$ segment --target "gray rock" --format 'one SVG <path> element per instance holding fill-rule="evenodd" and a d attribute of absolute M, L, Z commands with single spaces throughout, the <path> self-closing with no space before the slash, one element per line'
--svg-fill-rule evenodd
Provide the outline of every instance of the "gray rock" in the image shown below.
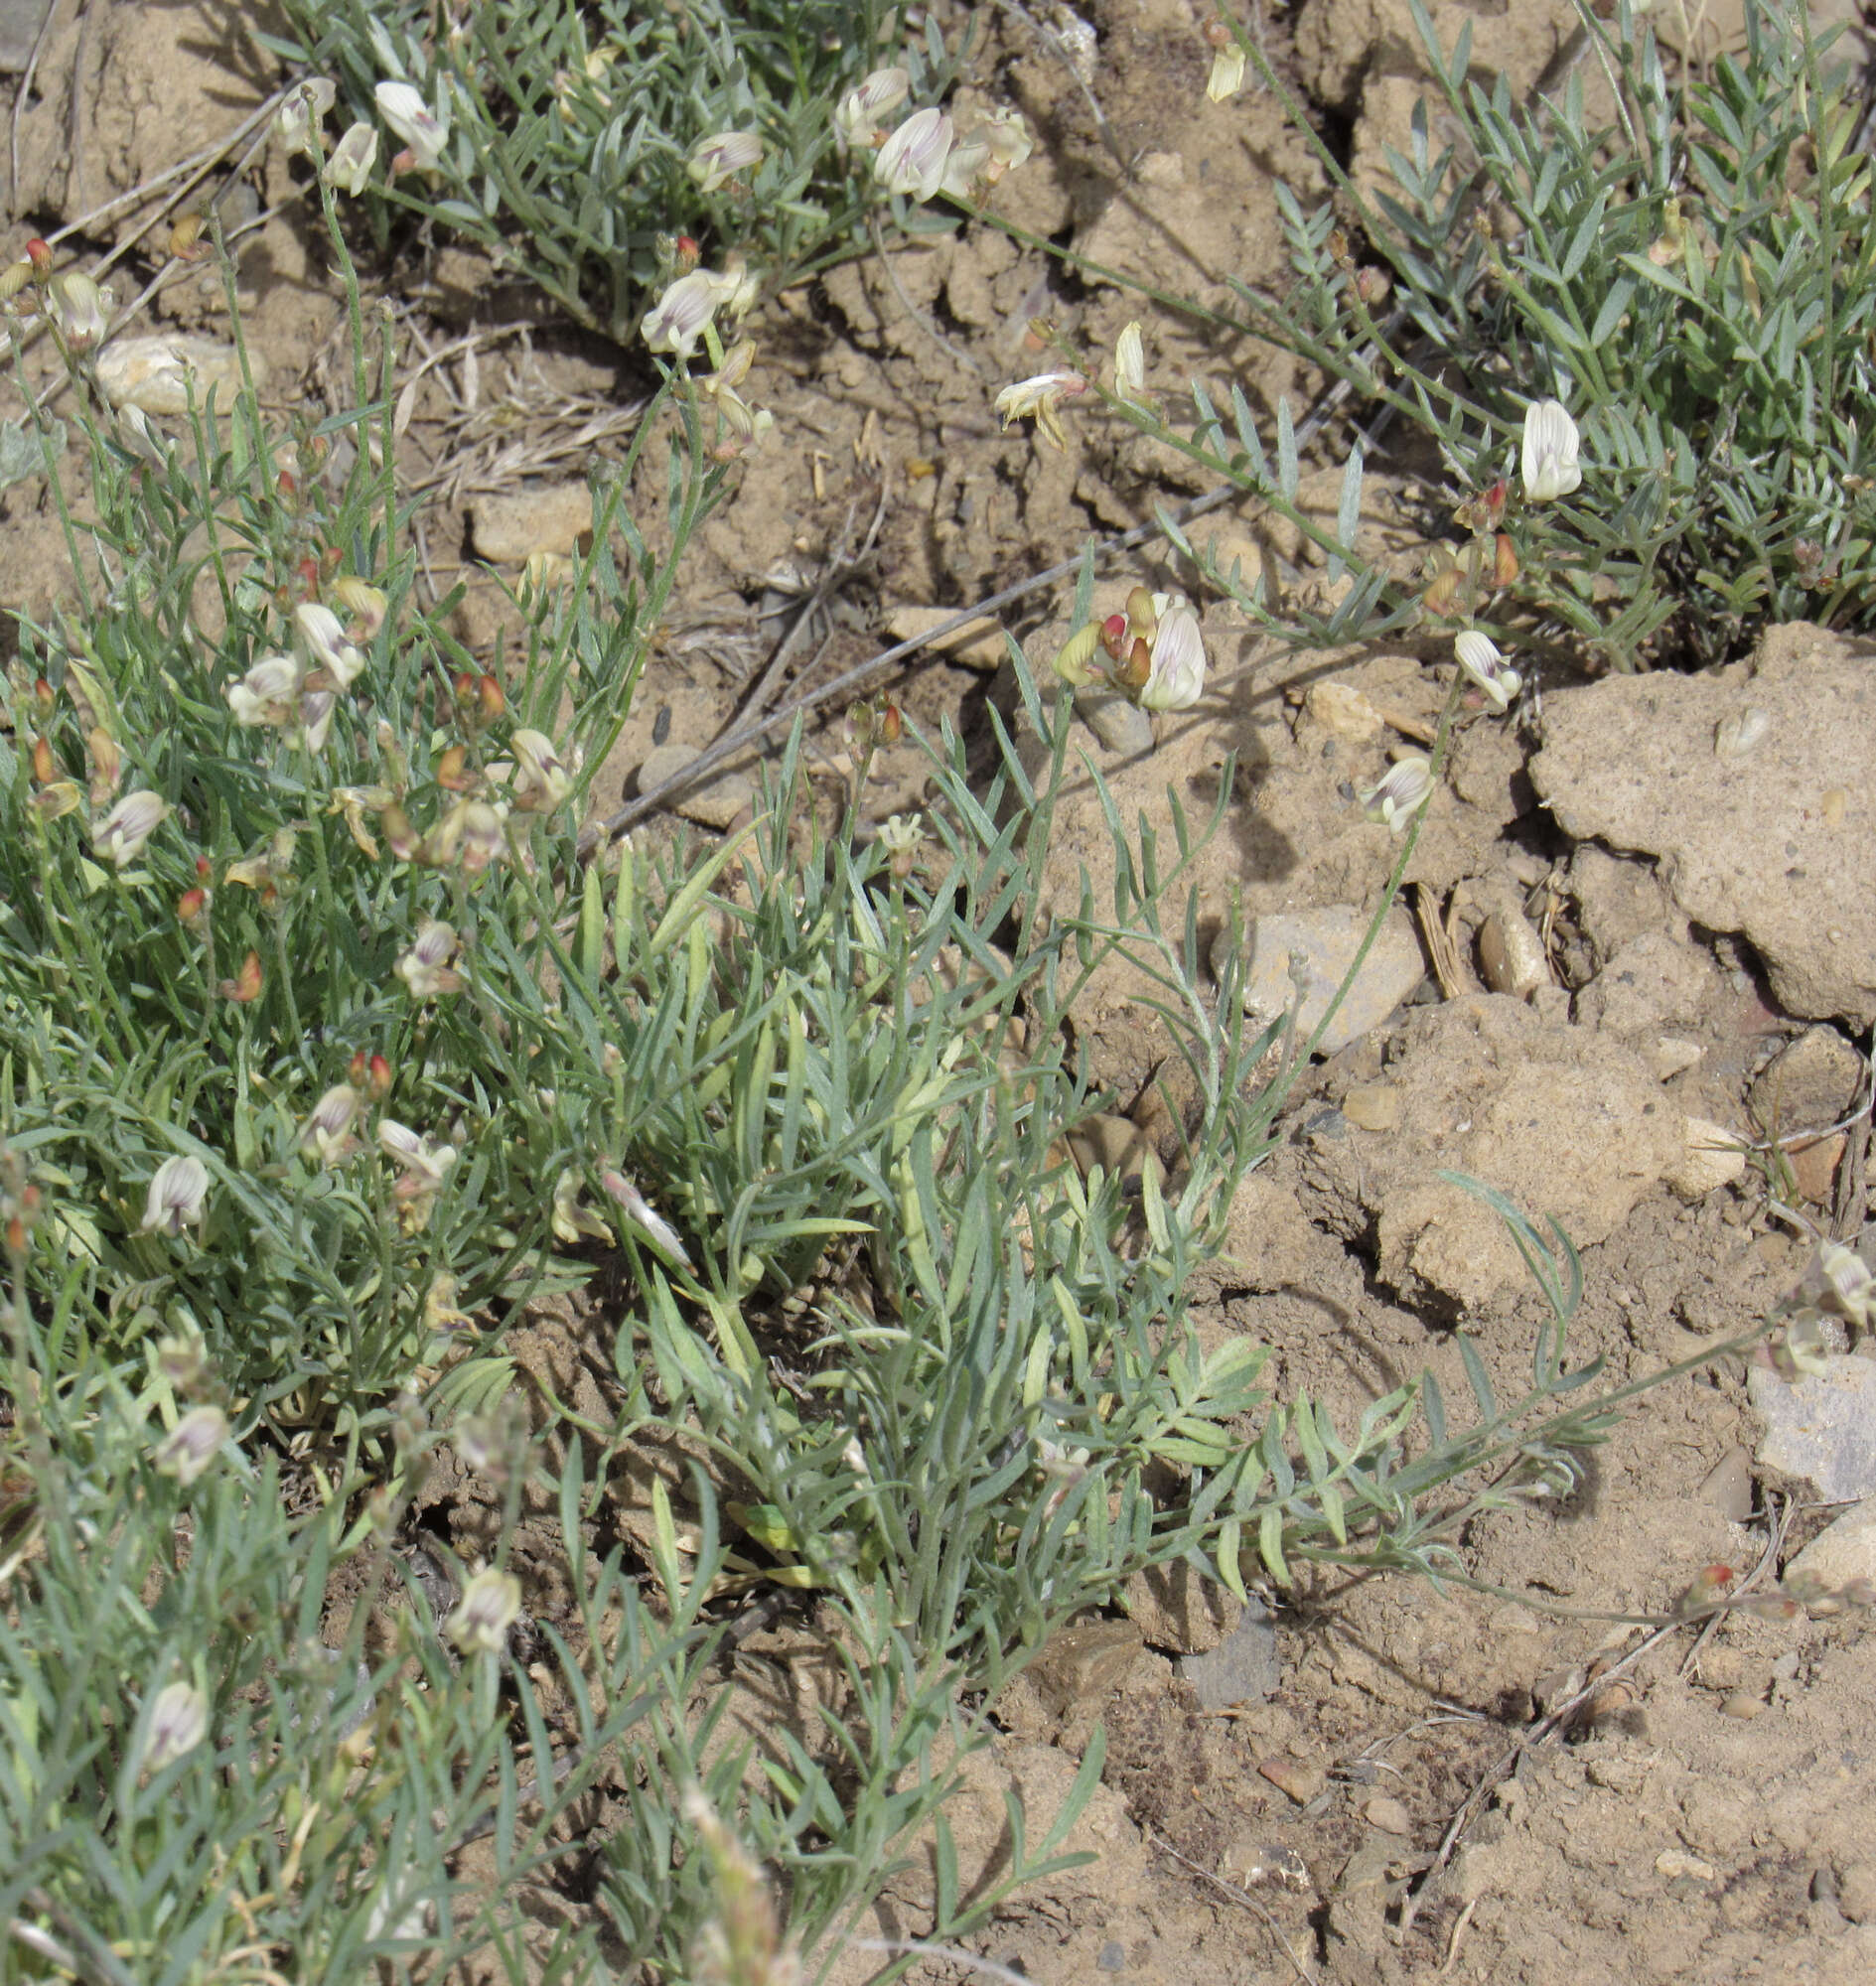
<path fill-rule="evenodd" d="M 1825 1353 L 1822 1373 L 1803 1375 L 1790 1385 L 1767 1367 L 1753 1367 L 1748 1373 L 1749 1397 L 1767 1424 L 1756 1454 L 1761 1464 L 1799 1478 L 1809 1478 L 1825 1501 L 1842 1501 L 1876 1494 L 1876 1361 L 1854 1354 Z"/>
<path fill-rule="evenodd" d="M 1787 1045 L 1754 1080 L 1749 1093 L 1755 1116 L 1767 1131 L 1786 1137 L 1802 1130 L 1822 1131 L 1854 1110 L 1867 1069 L 1863 1056 L 1833 1027 L 1818 1024 Z"/>
<path fill-rule="evenodd" d="M 1193 1687 L 1204 1710 L 1219 1711 L 1248 1700 L 1268 1699 L 1280 1681 L 1281 1665 L 1271 1613 L 1254 1599 L 1244 1609 L 1234 1630 L 1216 1647 L 1204 1653 L 1182 1657 L 1177 1664 L 1179 1676 Z"/>
<path fill-rule="evenodd" d="M 0 73 L 18 73 L 24 71 L 50 8 L 51 0 L 0 0 Z"/>
<path fill-rule="evenodd" d="M 1151 752 L 1155 742 L 1153 723 L 1148 713 L 1114 691 L 1083 688 L 1077 695 L 1077 713 L 1108 751 L 1129 756 Z"/>
<path fill-rule="evenodd" d="M 1824 1590 L 1834 1593 L 1858 1580 L 1876 1587 L 1876 1496 L 1871 1496 L 1836 1518 L 1821 1534 L 1804 1547 L 1784 1570 L 1787 1583 L 1800 1578 L 1812 1580 Z"/>
<path fill-rule="evenodd" d="M 1297 1023 L 1299 1041 L 1307 1041 L 1324 1014 L 1367 933 L 1371 914 L 1347 905 L 1303 913 L 1282 913 L 1257 919 L 1251 932 L 1242 999 L 1247 1016 L 1264 1025 L 1282 1016 L 1297 994 L 1290 967 L 1292 953 L 1304 954 L 1304 993 Z M 1379 1024 L 1416 988 L 1426 970 L 1412 917 L 1396 905 L 1389 913 L 1353 985 L 1319 1044 L 1319 1053 L 1331 1056 Z M 1212 953 L 1215 973 L 1225 964 L 1229 931 L 1222 933 Z"/>
<path fill-rule="evenodd" d="M 1719 1510 L 1730 1522 L 1744 1523 L 1751 1517 L 1753 1502 L 1753 1486 L 1750 1454 L 1744 1447 L 1735 1445 L 1728 1450 L 1702 1480 L 1698 1491 L 1700 1499 Z"/>

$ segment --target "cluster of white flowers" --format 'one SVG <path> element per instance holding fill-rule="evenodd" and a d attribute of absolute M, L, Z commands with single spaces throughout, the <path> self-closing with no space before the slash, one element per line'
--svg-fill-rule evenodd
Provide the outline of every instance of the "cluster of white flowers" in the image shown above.
<path fill-rule="evenodd" d="M 1020 113 L 1004 110 L 982 113 L 963 134 L 949 113 L 934 105 L 918 109 L 889 133 L 883 120 L 905 102 L 912 86 L 909 71 L 896 66 L 874 71 L 842 98 L 833 115 L 838 142 L 851 151 L 874 150 L 874 179 L 888 194 L 925 203 L 942 192 L 963 200 L 997 184 L 1007 172 L 1027 161 L 1034 142 Z"/>
<path fill-rule="evenodd" d="M 327 155 L 320 137 L 320 128 L 337 101 L 337 86 L 327 77 L 305 78 L 288 93 L 274 120 L 274 134 L 287 151 L 323 161 L 319 176 L 328 186 L 355 197 L 365 191 L 378 156 L 380 133 L 375 125 L 361 120 L 352 123 Z M 379 117 L 401 146 L 388 162 L 389 172 L 436 171 L 442 160 L 451 134 L 448 94 L 440 94 L 435 108 L 414 83 L 396 78 L 376 83 L 372 96 Z"/>
<path fill-rule="evenodd" d="M 334 612 L 315 601 L 298 606 L 294 614 L 294 651 L 265 654 L 223 692 L 237 726 L 268 726 L 294 732 L 313 754 L 324 750 L 341 694 L 349 690 L 364 668 L 364 655 Z M 378 604 L 381 623 L 382 596 L 367 588 Z"/>

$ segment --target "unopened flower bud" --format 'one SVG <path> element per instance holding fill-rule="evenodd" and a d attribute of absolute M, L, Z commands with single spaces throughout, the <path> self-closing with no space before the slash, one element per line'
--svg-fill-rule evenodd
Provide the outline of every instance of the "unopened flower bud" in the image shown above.
<path fill-rule="evenodd" d="M 1135 695 L 1144 687 L 1151 674 L 1151 649 L 1144 637 L 1134 636 L 1127 656 L 1111 672 L 1110 679 L 1115 686 L 1129 695 Z"/>
<path fill-rule="evenodd" d="M 51 783 L 57 776 L 57 768 L 49 741 L 42 735 L 35 738 L 32 748 L 32 761 L 33 777 L 36 783 L 43 786 Z"/>
<path fill-rule="evenodd" d="M 111 303 L 111 294 L 80 272 L 69 271 L 53 279 L 48 290 L 47 313 L 68 349 L 74 354 L 87 352 L 105 337 Z"/>
<path fill-rule="evenodd" d="M 1101 642 L 1104 631 L 1100 624 L 1088 623 L 1072 636 L 1055 656 L 1053 665 L 1058 678 L 1072 686 L 1079 686 L 1093 679 L 1094 672 L 1089 666 L 1094 651 Z"/>
<path fill-rule="evenodd" d="M 334 580 L 331 593 L 352 620 L 350 635 L 353 641 L 365 642 L 373 639 L 384 624 L 388 604 L 384 592 L 354 575 L 344 574 Z"/>
<path fill-rule="evenodd" d="M 250 1004 L 260 996 L 264 982 L 263 970 L 258 951 L 249 949 L 235 977 L 218 983 L 217 990 L 221 997 L 237 1004 Z"/>

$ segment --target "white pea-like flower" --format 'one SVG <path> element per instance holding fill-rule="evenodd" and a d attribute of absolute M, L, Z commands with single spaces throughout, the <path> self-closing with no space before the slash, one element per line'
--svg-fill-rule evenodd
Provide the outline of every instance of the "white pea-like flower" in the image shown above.
<path fill-rule="evenodd" d="M 157 1168 L 149 1184 L 144 1218 L 139 1228 L 139 1233 L 163 1232 L 177 1237 L 185 1225 L 201 1225 L 210 1178 L 205 1165 L 194 1156 L 180 1155 L 165 1159 Z"/>
<path fill-rule="evenodd" d="M 1497 711 L 1504 713 L 1521 686 L 1521 676 L 1509 662 L 1491 638 L 1478 630 L 1466 630 L 1456 636 L 1454 643 L 1456 656 L 1462 669 L 1478 685 Z"/>
<path fill-rule="evenodd" d="M 1578 463 L 1580 440 L 1578 429 L 1560 400 L 1548 398 L 1527 406 L 1523 422 L 1521 452 L 1521 480 L 1526 499 L 1533 502 L 1546 501 L 1575 492 L 1583 481 Z"/>
<path fill-rule="evenodd" d="M 514 783 L 515 805 L 522 810 L 552 810 L 560 807 L 572 789 L 573 776 L 550 739 L 537 729 L 516 730 L 510 742 L 518 773 Z"/>
<path fill-rule="evenodd" d="M 93 850 L 121 871 L 136 859 L 170 810 L 168 803 L 155 793 L 141 789 L 122 795 L 92 831 Z"/>
<path fill-rule="evenodd" d="M 1006 431 L 1017 418 L 1035 417 L 1038 433 L 1058 449 L 1067 449 L 1068 437 L 1059 415 L 1060 402 L 1084 391 L 1088 382 L 1081 373 L 1066 368 L 1037 374 L 1006 386 L 995 395 L 994 406 Z"/>
<path fill-rule="evenodd" d="M 953 128 L 950 116 L 934 106 L 915 112 L 889 136 L 874 158 L 875 177 L 886 192 L 922 201 L 931 200 L 941 187 L 953 141 Z"/>
<path fill-rule="evenodd" d="M 1145 403 L 1145 366 L 1142 328 L 1138 321 L 1130 321 L 1121 331 L 1116 341 L 1114 370 L 1114 395 L 1128 406 L 1143 407 Z"/>
<path fill-rule="evenodd" d="M 1362 795 L 1362 802 L 1370 817 L 1386 825 L 1394 833 L 1400 833 L 1429 800 L 1433 787 L 1430 763 L 1423 755 L 1409 754 L 1399 759 L 1377 784 Z"/>
<path fill-rule="evenodd" d="M 307 78 L 291 90 L 275 116 L 273 131 L 288 152 L 313 155 L 316 149 L 313 134 L 333 107 L 337 96 L 336 85 L 330 78 L 317 76 Z"/>
<path fill-rule="evenodd" d="M 1136 698 L 1141 707 L 1155 712 L 1190 709 L 1202 696 L 1207 668 L 1207 657 L 1198 617 L 1184 597 L 1173 596 L 1155 604 L 1159 620 L 1150 650 L 1149 673 Z"/>
<path fill-rule="evenodd" d="M 331 1167 L 339 1164 L 357 1148 L 358 1142 L 351 1132 L 364 1102 L 358 1090 L 347 1082 L 330 1087 L 320 1098 L 302 1128 L 298 1147 L 304 1155 L 317 1158 L 322 1166 Z"/>
<path fill-rule="evenodd" d="M 321 171 L 321 177 L 330 187 L 354 197 L 361 195 L 366 189 L 376 159 L 379 137 L 375 126 L 357 121 L 342 136 Z"/>
<path fill-rule="evenodd" d="M 687 173 L 704 194 L 715 193 L 763 160 L 765 149 L 762 137 L 750 132 L 724 131 L 706 136 L 693 147 L 687 163 Z"/>
<path fill-rule="evenodd" d="M 223 1410 L 211 1404 L 191 1408 L 151 1450 L 151 1461 L 159 1473 L 172 1477 L 186 1489 L 211 1468 L 230 1430 Z"/>
<path fill-rule="evenodd" d="M 715 272 L 697 268 L 669 285 L 642 321 L 642 334 L 651 352 L 667 352 L 680 360 L 687 360 L 724 298 L 723 278 Z"/>
<path fill-rule="evenodd" d="M 903 103 L 910 92 L 911 81 L 908 70 L 895 66 L 873 71 L 841 98 L 832 118 L 836 131 L 849 147 L 864 147 L 872 144 L 882 118 Z"/>
<path fill-rule="evenodd" d="M 202 1743 L 208 1732 L 209 1702 L 205 1692 L 190 1683 L 178 1681 L 165 1686 L 157 1695 L 145 1734 L 139 1767 L 153 1773 L 178 1760 Z"/>
<path fill-rule="evenodd" d="M 465 1652 L 480 1651 L 500 1653 L 505 1648 L 507 1631 L 520 1613 L 520 1583 L 509 1573 L 488 1567 L 472 1576 L 465 1584 L 458 1604 L 445 1626 L 450 1638 Z"/>
<path fill-rule="evenodd" d="M 283 726 L 294 720 L 302 675 L 298 659 L 286 653 L 263 656 L 237 681 L 227 686 L 224 693 L 237 726 Z"/>
<path fill-rule="evenodd" d="M 432 170 L 438 165 L 449 136 L 448 116 L 437 114 L 413 85 L 400 81 L 382 81 L 374 87 L 374 101 L 386 125 L 403 141 L 417 170 Z"/>
<path fill-rule="evenodd" d="M 296 630 L 313 664 L 324 671 L 340 689 L 348 689 L 363 668 L 364 658 L 361 650 L 346 639 L 343 626 L 332 610 L 318 603 L 306 602 L 295 609 Z"/>

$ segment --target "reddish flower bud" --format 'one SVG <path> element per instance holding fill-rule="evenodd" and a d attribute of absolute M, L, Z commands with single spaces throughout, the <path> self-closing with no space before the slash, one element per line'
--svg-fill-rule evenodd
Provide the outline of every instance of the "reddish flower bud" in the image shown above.
<path fill-rule="evenodd" d="M 889 746 L 896 745 L 904 734 L 903 714 L 896 702 L 887 701 L 881 711 L 878 735 L 882 744 Z"/>
<path fill-rule="evenodd" d="M 211 861 L 206 855 L 199 855 L 196 859 L 195 866 L 196 872 L 200 878 L 206 879 L 212 874 L 213 866 Z"/>
<path fill-rule="evenodd" d="M 35 739 L 32 749 L 33 778 L 36 783 L 43 786 L 51 783 L 56 776 L 57 770 L 49 742 L 43 735 Z"/>
<path fill-rule="evenodd" d="M 1449 618 L 1462 611 L 1458 598 L 1463 582 L 1463 575 L 1456 565 L 1438 573 L 1425 587 L 1422 594 L 1423 604 L 1429 613 Z"/>
<path fill-rule="evenodd" d="M 25 1224 L 17 1213 L 8 1219 L 6 1227 L 6 1240 L 9 1251 L 16 1256 L 25 1251 L 27 1240 Z"/>
<path fill-rule="evenodd" d="M 33 693 L 35 705 L 42 718 L 50 718 L 56 706 L 56 694 L 48 679 L 41 675 L 34 680 Z"/>
<path fill-rule="evenodd" d="M 282 499 L 290 501 L 297 496 L 298 489 L 296 480 L 290 471 L 282 470 L 277 478 L 276 493 Z"/>
<path fill-rule="evenodd" d="M 1117 687 L 1129 692 L 1136 692 L 1145 686 L 1151 674 L 1151 651 L 1144 638 L 1135 637 L 1128 658 L 1112 672 L 1112 680 Z"/>
<path fill-rule="evenodd" d="M 1119 662 L 1125 657 L 1130 646 L 1130 638 L 1128 623 L 1125 615 L 1117 613 L 1108 617 L 1101 625 L 1100 638 L 1102 646 L 1112 661 Z"/>
<path fill-rule="evenodd" d="M 366 1072 L 368 1088 L 374 1097 L 381 1100 L 389 1094 L 393 1084 L 393 1072 L 387 1059 L 381 1054 L 375 1053 L 369 1056 Z"/>
<path fill-rule="evenodd" d="M 474 778 L 466 773 L 466 748 L 460 743 L 448 747 L 439 758 L 436 771 L 436 781 L 449 790 L 462 792 L 474 783 Z"/>
<path fill-rule="evenodd" d="M 355 1052 L 351 1058 L 348 1070 L 348 1080 L 355 1086 L 361 1085 L 364 1079 L 366 1061 L 365 1052 L 361 1049 Z"/>
<path fill-rule="evenodd" d="M 493 723 L 505 712 L 505 695 L 500 682 L 493 675 L 483 674 L 476 682 L 475 688 L 478 716 L 483 723 Z"/>
<path fill-rule="evenodd" d="M 53 249 L 43 238 L 35 236 L 26 243 L 26 255 L 39 279 L 43 280 L 50 275 L 53 267 Z"/>
<path fill-rule="evenodd" d="M 1509 533 L 1499 532 L 1496 539 L 1494 578 L 1496 587 L 1507 588 L 1514 584 L 1519 575 L 1520 567 L 1515 547 Z"/>
<path fill-rule="evenodd" d="M 210 902 L 209 894 L 205 889 L 198 887 L 185 892 L 177 901 L 177 915 L 180 921 L 192 926 L 198 923 L 206 914 Z"/>
<path fill-rule="evenodd" d="M 259 952 L 249 949 L 235 979 L 219 981 L 218 990 L 222 997 L 239 1004 L 248 1004 L 258 998 L 262 990 L 264 978 Z"/>
<path fill-rule="evenodd" d="M 687 234 L 679 234 L 675 243 L 674 264 L 679 274 L 687 273 L 698 266 L 702 253 L 700 243 L 693 237 Z"/>

